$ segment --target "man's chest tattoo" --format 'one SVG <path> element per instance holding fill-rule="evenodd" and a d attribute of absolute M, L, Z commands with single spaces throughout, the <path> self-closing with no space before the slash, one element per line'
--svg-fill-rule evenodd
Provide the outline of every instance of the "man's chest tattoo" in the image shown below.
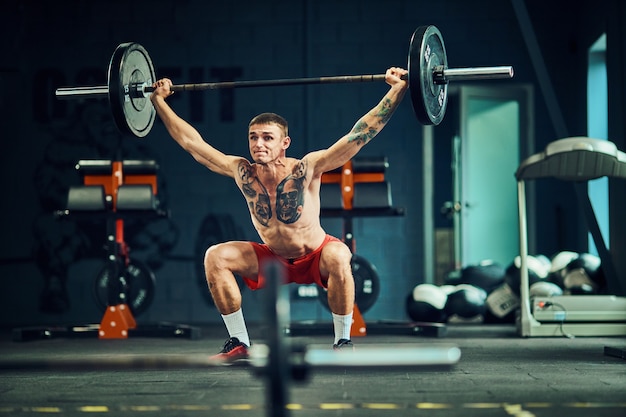
<path fill-rule="evenodd" d="M 304 204 L 304 185 L 306 177 L 306 163 L 301 161 L 292 172 L 280 181 L 276 188 L 276 194 L 275 211 L 277 219 L 286 224 L 294 223 L 300 218 Z M 270 194 L 265 186 L 259 179 L 254 172 L 252 168 L 248 163 L 242 162 L 239 167 L 240 178 L 242 185 L 242 191 L 248 203 L 249 209 L 252 214 L 260 224 L 267 226 L 274 213 L 272 209 Z"/>

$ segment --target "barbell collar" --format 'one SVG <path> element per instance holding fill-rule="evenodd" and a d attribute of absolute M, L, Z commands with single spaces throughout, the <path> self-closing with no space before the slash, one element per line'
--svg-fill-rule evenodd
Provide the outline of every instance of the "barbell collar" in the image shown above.
<path fill-rule="evenodd" d="M 109 90 L 108 86 L 86 86 L 84 87 L 66 87 L 58 88 L 55 93 L 57 99 L 69 99 L 92 98 L 104 98 L 108 97 Z"/>
<path fill-rule="evenodd" d="M 437 344 L 431 346 L 421 345 L 411 345 L 388 347 L 381 345 L 374 345 L 363 344 L 349 353 L 331 350 L 323 347 L 311 347 L 304 352 L 304 362 L 311 370 L 335 370 L 343 367 L 355 370 L 370 370 L 380 368 L 393 368 L 410 369 L 434 367 L 447 367 L 459 362 L 462 353 L 457 346 Z"/>
<path fill-rule="evenodd" d="M 497 66 L 495 67 L 485 67 L 463 68 L 436 68 L 433 72 L 433 78 L 436 83 L 445 83 L 453 81 L 472 81 L 484 79 L 509 79 L 513 77 L 514 71 L 512 66 Z"/>

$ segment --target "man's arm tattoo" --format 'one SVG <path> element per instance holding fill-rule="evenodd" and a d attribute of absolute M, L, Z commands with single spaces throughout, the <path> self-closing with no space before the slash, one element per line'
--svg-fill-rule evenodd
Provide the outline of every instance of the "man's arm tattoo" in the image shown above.
<path fill-rule="evenodd" d="M 385 124 L 389 121 L 393 113 L 393 107 L 392 102 L 391 100 L 387 98 L 381 103 L 381 108 L 377 115 L 380 119 L 380 123 Z"/>
<path fill-rule="evenodd" d="M 375 136 L 378 132 L 378 130 L 372 127 L 370 127 L 363 121 L 359 121 L 352 130 L 348 142 L 352 142 L 356 141 L 358 145 L 364 145 Z"/>

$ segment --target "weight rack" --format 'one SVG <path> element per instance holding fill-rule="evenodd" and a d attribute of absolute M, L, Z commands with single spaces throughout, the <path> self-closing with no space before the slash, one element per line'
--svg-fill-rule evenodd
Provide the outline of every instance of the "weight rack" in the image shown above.
<path fill-rule="evenodd" d="M 83 177 L 83 185 L 69 187 L 67 209 L 55 212 L 57 218 L 74 218 L 79 220 L 99 218 L 106 221 L 106 248 L 107 262 L 111 277 L 119 277 L 129 260 L 129 249 L 124 237 L 124 220 L 131 218 L 146 219 L 169 216 L 167 212 L 158 207 L 156 199 L 157 191 L 157 163 L 152 160 L 125 160 L 121 161 L 101 160 L 80 160 L 75 166 Z M 24 341 L 62 337 L 97 337 L 101 339 L 124 339 L 130 337 L 171 337 L 195 339 L 200 337 L 200 328 L 175 324 L 144 324 L 138 326 L 119 279 L 115 278 L 108 281 L 107 302 L 104 314 L 99 324 L 88 324 L 47 327 L 30 327 L 13 329 L 13 341 Z"/>

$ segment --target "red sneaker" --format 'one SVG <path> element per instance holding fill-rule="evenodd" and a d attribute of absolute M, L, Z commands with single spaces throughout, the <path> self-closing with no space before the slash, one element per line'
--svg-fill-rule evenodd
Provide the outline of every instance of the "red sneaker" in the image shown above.
<path fill-rule="evenodd" d="M 241 359 L 247 359 L 249 356 L 248 349 L 249 347 L 245 344 L 239 341 L 239 339 L 235 337 L 231 337 L 226 341 L 222 350 L 217 354 L 210 357 L 210 359 L 215 360 L 227 362 L 232 362 Z"/>

